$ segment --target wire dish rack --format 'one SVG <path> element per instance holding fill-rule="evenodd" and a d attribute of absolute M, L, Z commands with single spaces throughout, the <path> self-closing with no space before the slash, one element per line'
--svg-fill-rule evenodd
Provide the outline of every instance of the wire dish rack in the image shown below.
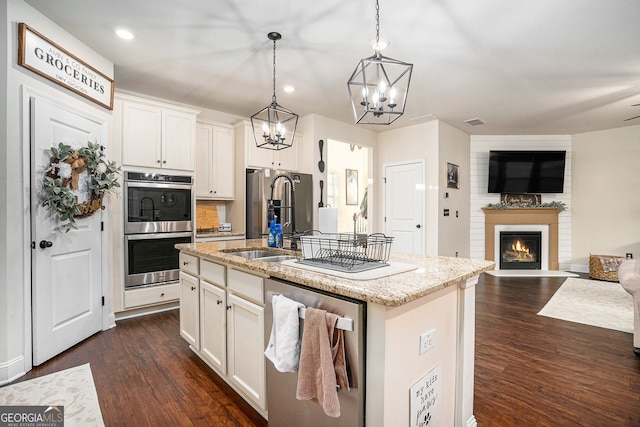
<path fill-rule="evenodd" d="M 383 234 L 379 233 L 369 235 L 365 234 L 350 234 L 346 233 L 330 234 L 319 234 L 300 237 L 303 257 L 297 262 L 317 267 L 347 272 L 359 272 L 387 266 L 393 237 L 388 237 Z"/>

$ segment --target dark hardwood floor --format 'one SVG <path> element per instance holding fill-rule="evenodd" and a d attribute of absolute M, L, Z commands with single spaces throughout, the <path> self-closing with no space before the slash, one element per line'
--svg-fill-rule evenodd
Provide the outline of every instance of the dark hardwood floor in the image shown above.
<path fill-rule="evenodd" d="M 592 327 L 536 315 L 563 282 L 564 278 L 496 278 L 483 274 L 477 286 L 476 315 L 477 319 L 475 395 L 474 413 L 480 427 L 491 426 L 640 426 L 640 361 L 632 352 L 632 334 Z M 25 375 L 21 381 L 86 363 L 91 364 L 104 421 L 107 426 L 264 426 L 266 422 L 193 354 L 179 334 L 178 311 L 171 311 L 148 316 L 120 321 L 116 328 L 97 334 Z"/>
<path fill-rule="evenodd" d="M 266 426 L 266 421 L 246 403 L 203 362 L 189 350 L 187 343 L 179 335 L 179 310 L 172 311 L 119 321 L 115 328 L 96 334 L 69 350 L 34 369 L 17 381 L 37 377 L 90 362 L 105 426 Z"/>
<path fill-rule="evenodd" d="M 477 287 L 476 306 L 476 352 L 474 413 L 480 426 L 603 426 L 640 426 L 640 361 L 633 353 L 632 334 L 544 317 L 536 315 L 566 279 L 562 278 L 495 278 L 483 273 Z"/>

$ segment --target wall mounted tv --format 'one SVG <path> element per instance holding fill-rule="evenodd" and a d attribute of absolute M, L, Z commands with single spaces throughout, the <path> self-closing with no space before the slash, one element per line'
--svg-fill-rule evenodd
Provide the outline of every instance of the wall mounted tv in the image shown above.
<path fill-rule="evenodd" d="M 566 151 L 497 151 L 491 150 L 489 157 L 488 193 L 563 193 Z"/>

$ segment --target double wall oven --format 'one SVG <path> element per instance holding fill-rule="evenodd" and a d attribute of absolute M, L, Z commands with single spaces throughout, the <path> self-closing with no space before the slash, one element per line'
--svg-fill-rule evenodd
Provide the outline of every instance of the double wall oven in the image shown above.
<path fill-rule="evenodd" d="M 193 210 L 192 201 L 193 177 L 126 171 L 124 179 L 124 186 L 125 276 L 125 289 L 138 287 L 159 285 L 177 281 L 179 277 L 179 252 L 173 245 L 180 243 L 189 243 L 193 241 Z"/>

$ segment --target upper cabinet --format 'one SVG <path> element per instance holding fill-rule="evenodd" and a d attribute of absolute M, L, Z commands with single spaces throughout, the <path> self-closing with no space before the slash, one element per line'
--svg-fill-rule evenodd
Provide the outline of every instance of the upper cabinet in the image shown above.
<path fill-rule="evenodd" d="M 195 161 L 196 118 L 198 111 L 153 101 L 122 95 L 117 95 L 122 101 L 122 164 L 126 166 L 132 166 L 154 168 L 162 168 L 187 171 L 194 171 Z"/>
<path fill-rule="evenodd" d="M 267 149 L 257 147 L 254 136 L 252 127 L 250 122 L 243 122 L 235 128 L 242 130 L 242 135 L 236 135 L 239 137 L 243 136 L 242 142 L 245 144 L 246 160 L 246 167 L 253 168 L 257 168 L 280 169 L 290 171 L 299 171 L 300 163 L 300 147 L 302 139 L 300 132 L 296 132 L 292 147 L 278 151 Z M 258 132 L 257 138 L 262 138 L 261 132 Z"/>
<path fill-rule="evenodd" d="M 218 199 L 229 200 L 234 198 L 234 130 L 232 126 L 215 124 L 198 123 L 196 127 L 196 199 Z"/>

